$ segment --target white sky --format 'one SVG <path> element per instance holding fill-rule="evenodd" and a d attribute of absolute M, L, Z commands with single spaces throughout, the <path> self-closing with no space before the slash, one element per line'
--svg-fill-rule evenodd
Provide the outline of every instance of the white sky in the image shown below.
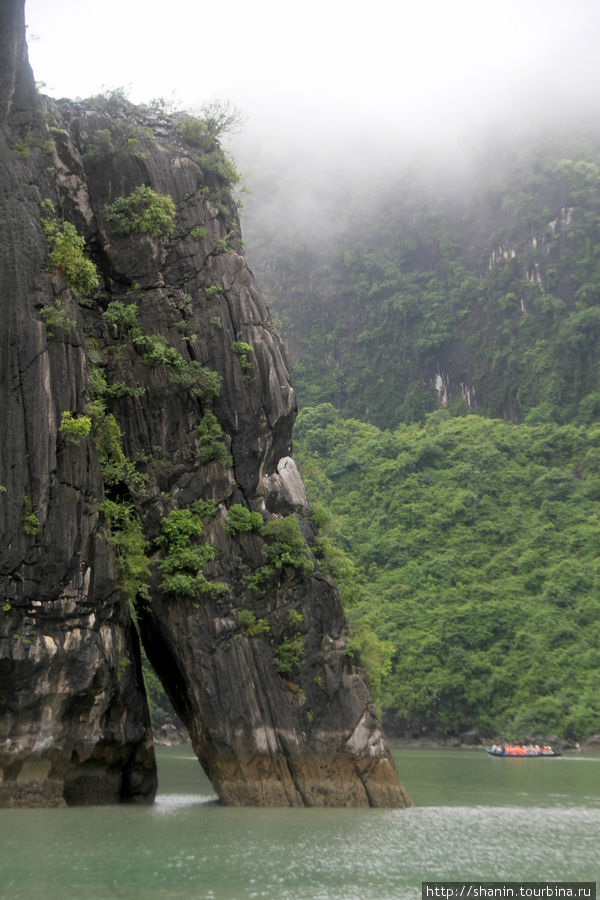
<path fill-rule="evenodd" d="M 52 96 L 83 97 L 114 87 L 126 87 L 134 103 L 164 96 L 192 110 L 213 99 L 228 100 L 253 119 L 282 123 L 308 119 L 330 128 L 339 120 L 379 119 L 388 122 L 481 117 L 516 104 L 577 97 L 598 87 L 600 71 L 600 0 L 399 0 L 269 0 L 38 0 L 26 0 L 29 50 L 35 77 Z"/>

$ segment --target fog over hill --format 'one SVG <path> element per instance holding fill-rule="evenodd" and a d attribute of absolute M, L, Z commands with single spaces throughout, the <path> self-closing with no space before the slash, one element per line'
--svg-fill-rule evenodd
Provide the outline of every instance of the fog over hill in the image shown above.
<path fill-rule="evenodd" d="M 494 141 L 503 140 L 507 129 L 563 118 L 583 109 L 597 110 L 596 89 L 600 68 L 596 47 L 600 10 L 591 0 L 509 0 L 501 5 L 481 0 L 434 1 L 424 4 L 375 0 L 367 8 L 356 2 L 306 0 L 300 10 L 267 0 L 249 4 L 234 0 L 228 5 L 226 21 L 218 5 L 208 8 L 183 0 L 171 2 L 167 19 L 158 0 L 105 1 L 100 18 L 92 6 L 71 0 L 58 0 L 50 6 L 43 0 L 27 0 L 26 9 L 30 55 L 35 74 L 50 96 L 87 96 L 109 88 L 125 87 L 134 103 L 162 97 L 193 111 L 218 97 L 238 108 L 246 119 L 242 133 L 230 144 L 255 191 L 259 189 L 254 170 L 291 173 L 278 181 L 307 201 L 330 181 L 366 181 L 410 161 L 465 164 L 484 134 Z M 268 187 L 267 177 L 260 182 L 261 205 Z M 93 30 L 94 42 L 81 39 Z"/>

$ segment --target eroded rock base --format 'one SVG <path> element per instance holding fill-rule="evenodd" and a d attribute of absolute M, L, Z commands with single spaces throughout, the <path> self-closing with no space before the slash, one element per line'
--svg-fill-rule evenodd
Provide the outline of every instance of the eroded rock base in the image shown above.
<path fill-rule="evenodd" d="M 385 759 L 378 760 L 370 765 L 361 759 L 341 758 L 325 763 L 312 758 L 292 764 L 284 756 L 276 758 L 261 756 L 242 766 L 236 761 L 217 760 L 211 768 L 213 783 L 223 804 L 240 806 L 305 807 L 378 807 L 405 808 L 411 805 L 410 798 L 400 783 L 393 763 Z"/>
<path fill-rule="evenodd" d="M 105 805 L 125 802 L 142 804 L 153 803 L 156 791 L 156 772 L 152 744 L 150 740 L 146 745 L 93 748 L 89 757 L 82 759 L 74 750 L 69 758 L 68 754 L 37 757 L 33 755 L 14 757 L 0 756 L 0 807 L 59 807 L 85 805 Z"/>

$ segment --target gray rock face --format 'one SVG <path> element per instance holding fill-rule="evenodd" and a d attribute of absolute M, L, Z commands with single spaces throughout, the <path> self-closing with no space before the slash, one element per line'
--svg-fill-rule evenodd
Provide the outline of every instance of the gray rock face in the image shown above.
<path fill-rule="evenodd" d="M 84 409 L 88 362 L 81 318 L 58 340 L 50 341 L 37 309 L 53 302 L 53 283 L 46 273 L 47 249 L 40 222 L 41 186 L 47 183 L 50 161 L 40 148 L 48 133 L 35 93 L 25 51 L 22 3 L 6 3 L 2 5 L 0 104 L 0 241 L 1 245 L 0 284 L 0 420 L 3 434 L 0 462 L 0 805 L 35 805 L 153 799 L 156 779 L 148 712 L 140 675 L 139 647 L 127 605 L 117 590 L 114 554 L 101 530 L 98 504 L 104 493 L 97 455 L 86 444 L 67 446 L 58 431 L 62 409 Z"/>
<path fill-rule="evenodd" d="M 5 434 L 0 462 L 0 570 L 3 608 L 0 612 L 0 805 L 152 800 L 157 780 L 133 612 L 146 650 L 223 803 L 257 805 L 408 805 L 359 666 L 346 646 L 347 628 L 335 583 L 319 570 L 305 491 L 290 452 L 296 403 L 281 345 L 242 253 L 237 214 L 231 196 L 232 169 L 205 123 L 133 106 L 117 96 L 80 103 L 41 101 L 34 94 L 22 36 L 22 2 L 4 3 L 3 57 L 13 68 L 0 80 L 3 126 L 0 140 L 1 256 L 0 418 Z M 120 221 L 110 209 L 142 188 L 173 200 L 173 214 L 135 224 L 131 207 Z M 64 222 L 75 227 L 98 271 L 98 286 L 80 288 L 81 254 L 66 258 L 54 253 Z"/>

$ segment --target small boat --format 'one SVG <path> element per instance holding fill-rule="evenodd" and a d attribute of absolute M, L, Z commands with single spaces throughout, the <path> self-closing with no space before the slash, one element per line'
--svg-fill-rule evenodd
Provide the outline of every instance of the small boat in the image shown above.
<path fill-rule="evenodd" d="M 498 757 L 521 758 L 549 758 L 561 756 L 561 754 L 548 745 L 541 746 L 537 745 L 522 745 L 502 744 L 500 745 L 495 745 L 489 748 L 485 748 L 485 752 L 492 756 Z"/>

